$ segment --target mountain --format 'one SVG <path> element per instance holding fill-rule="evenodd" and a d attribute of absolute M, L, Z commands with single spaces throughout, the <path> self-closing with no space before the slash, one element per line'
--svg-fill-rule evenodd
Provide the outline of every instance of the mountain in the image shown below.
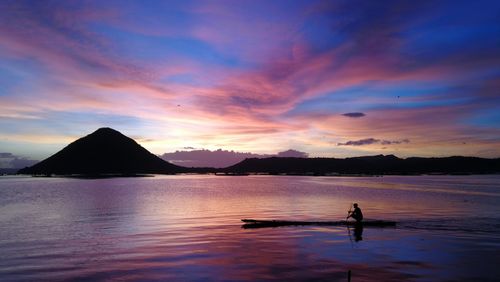
<path fill-rule="evenodd" d="M 472 157 L 419 158 L 415 157 L 404 159 L 399 158 L 393 155 L 379 155 L 375 156 L 357 157 L 343 159 L 331 158 L 275 158 L 257 159 L 255 158 L 247 159 L 223 170 L 228 173 L 263 173 L 278 174 L 282 173 L 289 174 L 325 174 L 329 173 L 344 174 L 367 174 L 371 175 L 384 174 L 428 174 L 432 173 L 441 174 L 475 174 L 500 173 L 500 159 L 488 159 Z"/>
<path fill-rule="evenodd" d="M 20 170 L 18 173 L 23 174 L 41 174 L 45 175 L 54 174 L 64 175 L 75 174 L 91 175 L 100 174 L 131 174 L 150 173 L 169 174 L 184 171 L 185 169 L 167 162 L 153 154 L 141 146 L 132 139 L 111 128 L 100 128 L 94 132 L 71 143 L 60 151 L 48 158 L 32 166 Z"/>
<path fill-rule="evenodd" d="M 446 174 L 473 174 L 500 173 L 500 158 L 489 159 L 470 157 L 421 158 L 415 157 L 402 159 L 392 155 L 383 155 L 347 158 L 343 159 L 331 158 L 306 158 L 288 157 L 248 158 L 230 167 L 218 169 L 208 167 L 200 168 L 188 168 L 175 165 L 168 162 L 151 153 L 130 138 L 111 128 L 101 128 L 91 134 L 77 140 L 50 157 L 32 166 L 19 170 L 20 174 L 51 175 L 49 174 L 67 175 L 71 174 L 88 175 L 119 174 L 141 174 L 145 173 L 170 174 L 183 172 L 202 173 L 224 172 L 231 174 L 247 173 L 292 174 L 366 174 L 370 175 L 391 174 L 425 174 L 429 173 Z"/>

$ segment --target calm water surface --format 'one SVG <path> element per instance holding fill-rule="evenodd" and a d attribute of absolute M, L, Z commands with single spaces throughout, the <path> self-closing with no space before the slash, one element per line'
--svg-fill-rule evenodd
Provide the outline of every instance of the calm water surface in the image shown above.
<path fill-rule="evenodd" d="M 0 281 L 116 280 L 125 281 L 251 281 L 347 281 L 347 271 L 352 270 L 352 281 L 497 281 L 500 276 L 500 176 L 398 176 L 363 178 L 345 177 L 257 176 L 191 176 L 187 175 L 140 178 L 89 179 L 0 177 Z M 396 228 L 364 228 L 360 241 L 347 227 L 310 226 L 251 229 L 241 229 L 241 218 L 311 220 L 341 220 L 352 202 L 358 202 L 366 218 L 395 220 L 399 222 Z"/>

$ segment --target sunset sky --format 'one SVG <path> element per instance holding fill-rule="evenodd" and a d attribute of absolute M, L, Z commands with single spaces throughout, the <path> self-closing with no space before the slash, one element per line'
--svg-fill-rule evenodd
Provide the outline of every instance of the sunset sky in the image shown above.
<path fill-rule="evenodd" d="M 69 143 L 102 127 L 111 127 L 134 139 L 153 153 L 160 154 L 185 148 L 230 150 L 267 154 L 292 149 L 307 152 L 310 156 L 339 157 L 381 154 L 394 154 L 401 157 L 465 155 L 500 158 L 500 1 L 98 1 L 4 1 L 0 3 L 0 152 L 5 156 L 40 160 L 56 152 Z"/>

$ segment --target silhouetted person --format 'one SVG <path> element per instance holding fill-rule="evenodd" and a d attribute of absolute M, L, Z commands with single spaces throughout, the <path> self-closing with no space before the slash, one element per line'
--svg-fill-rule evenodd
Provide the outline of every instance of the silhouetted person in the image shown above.
<path fill-rule="evenodd" d="M 354 211 L 349 211 L 348 217 L 347 218 L 351 217 L 351 218 L 355 219 L 357 223 L 361 223 L 361 222 L 363 219 L 363 215 L 361 209 L 359 208 L 357 203 L 355 203 L 353 204 L 354 208 Z"/>

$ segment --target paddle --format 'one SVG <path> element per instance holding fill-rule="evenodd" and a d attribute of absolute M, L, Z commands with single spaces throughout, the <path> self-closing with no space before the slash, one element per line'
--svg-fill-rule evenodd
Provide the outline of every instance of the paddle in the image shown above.
<path fill-rule="evenodd" d="M 351 248 L 353 248 L 353 244 L 351 236 L 350 231 L 349 225 L 347 223 L 349 216 L 351 213 L 353 204 L 351 202 L 347 217 L 346 218 L 346 226 L 348 231 L 348 235 L 350 240 Z"/>
<path fill-rule="evenodd" d="M 352 209 L 353 204 L 351 202 L 347 217 L 346 218 L 346 222 L 348 220 L 350 213 L 351 215 Z"/>

